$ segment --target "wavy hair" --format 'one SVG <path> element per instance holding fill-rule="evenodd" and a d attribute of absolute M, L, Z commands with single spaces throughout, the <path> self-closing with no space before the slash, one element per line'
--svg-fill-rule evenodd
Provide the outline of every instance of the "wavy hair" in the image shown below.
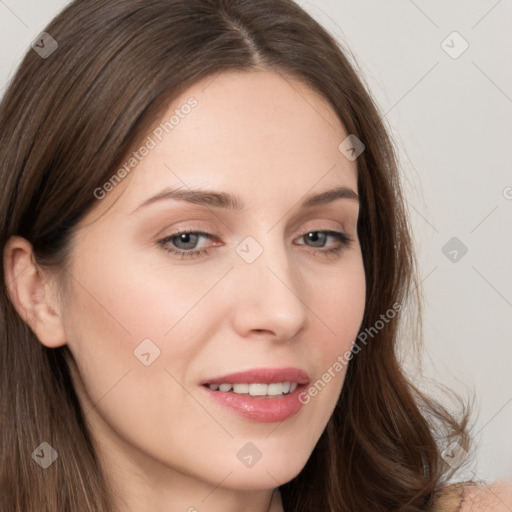
<path fill-rule="evenodd" d="M 76 223 L 97 204 L 93 192 L 109 179 L 148 126 L 176 96 L 201 79 L 230 70 L 267 69 L 304 82 L 329 102 L 349 134 L 355 134 L 367 148 L 357 159 L 358 189 L 361 202 L 358 229 L 366 278 L 366 302 L 361 331 L 374 325 L 395 304 L 416 304 L 414 309 L 421 312 L 415 261 L 394 148 L 376 106 L 340 44 L 292 0 L 74 0 L 44 29 L 58 44 L 58 49 L 44 59 L 30 48 L 5 93 L 0 106 L 0 245 L 3 249 L 11 236 L 22 236 L 32 244 L 37 264 L 60 272 L 65 268 Z M 350 362 L 339 401 L 308 462 L 296 477 L 280 487 L 286 512 L 430 511 L 435 493 L 444 485 L 451 468 L 441 458 L 441 444 L 452 439 L 468 449 L 467 413 L 458 418 L 420 391 L 407 378 L 398 360 L 397 342 L 403 314 L 391 318 Z M 73 357 L 67 346 L 50 349 L 42 345 L 14 308 L 3 271 L 0 310 L 0 501 L 4 512 L 114 512 L 112 491 L 100 464 L 74 388 L 70 367 Z M 29 456 L 43 439 L 67 455 L 43 472 Z M 409 343 L 421 343 L 420 315 Z"/>

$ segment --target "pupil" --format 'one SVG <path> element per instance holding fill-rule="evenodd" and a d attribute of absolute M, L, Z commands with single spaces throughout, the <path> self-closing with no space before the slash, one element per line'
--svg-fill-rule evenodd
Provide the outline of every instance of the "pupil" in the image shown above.
<path fill-rule="evenodd" d="M 310 232 L 308 235 L 309 240 L 313 242 L 317 242 L 319 241 L 321 237 L 319 232 Z M 321 234 L 324 236 L 325 236 L 325 234 Z"/>
<path fill-rule="evenodd" d="M 193 246 L 196 242 L 191 242 L 191 237 L 192 237 L 196 236 L 191 233 L 183 233 L 177 236 L 178 239 L 176 243 L 180 244 L 182 243 L 186 245 L 192 243 Z M 190 249 L 190 247 L 180 247 L 183 249 Z"/>

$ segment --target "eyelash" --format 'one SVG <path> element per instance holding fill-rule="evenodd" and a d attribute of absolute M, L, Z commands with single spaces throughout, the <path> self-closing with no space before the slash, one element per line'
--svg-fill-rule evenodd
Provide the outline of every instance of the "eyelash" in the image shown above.
<path fill-rule="evenodd" d="M 158 241 L 164 251 L 181 257 L 181 259 L 188 258 L 192 259 L 200 256 L 209 254 L 209 249 L 187 250 L 189 251 L 173 249 L 166 244 L 176 237 L 185 234 L 194 234 L 202 236 L 210 240 L 215 237 L 209 233 L 190 229 L 185 229 L 174 232 L 168 236 Z M 330 230 L 310 230 L 298 238 L 302 238 L 311 233 L 323 233 L 338 239 L 340 245 L 330 249 L 318 249 L 312 248 L 314 253 L 319 253 L 327 257 L 333 257 L 352 244 L 353 240 L 351 237 L 344 233 Z"/>

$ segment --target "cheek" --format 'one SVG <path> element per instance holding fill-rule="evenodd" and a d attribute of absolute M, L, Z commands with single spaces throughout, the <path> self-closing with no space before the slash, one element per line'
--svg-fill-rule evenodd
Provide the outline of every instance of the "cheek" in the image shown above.
<path fill-rule="evenodd" d="M 343 275 L 334 276 L 331 281 L 322 288 L 322 292 L 317 294 L 315 303 L 320 323 L 324 325 L 329 335 L 321 338 L 325 342 L 320 352 L 323 356 L 324 364 L 332 364 L 338 356 L 351 348 L 360 328 L 365 309 L 366 287 L 364 270 L 362 259 L 356 258 L 349 266 L 348 264 Z"/>
<path fill-rule="evenodd" d="M 192 472 L 197 471 L 190 446 L 196 446 L 206 454 L 211 453 L 211 462 L 219 451 L 226 450 L 224 446 L 200 434 L 206 432 L 222 438 L 223 431 L 183 386 L 189 379 L 188 375 L 204 341 L 205 308 L 192 308 L 209 287 L 204 281 L 201 286 L 183 286 L 185 279 L 176 279 L 171 287 L 165 280 L 154 281 L 139 268 L 139 273 L 122 271 L 114 265 L 106 265 L 104 261 L 100 272 L 81 271 L 83 285 L 74 287 L 66 320 L 66 329 L 69 334 L 69 344 L 78 366 L 78 380 L 76 384 L 87 421 L 98 442 L 105 443 L 103 451 L 108 456 L 123 458 L 123 444 L 164 463 Z M 214 302 L 207 302 L 207 307 L 214 307 Z M 212 283 L 219 278 L 211 274 Z M 233 447 L 234 454 L 239 449 L 238 445 Z M 205 477 L 210 476 L 205 468 Z"/>
<path fill-rule="evenodd" d="M 182 330 L 182 325 L 189 323 L 190 313 L 200 302 L 210 287 L 223 275 L 224 269 L 203 274 L 185 269 L 162 267 L 146 261 L 137 254 L 133 254 L 117 259 L 115 247 L 104 240 L 101 253 L 90 251 L 80 254 L 80 261 L 73 270 L 73 274 L 79 278 L 74 281 L 73 294 L 70 301 L 74 304 L 69 328 L 77 332 L 85 333 L 88 339 L 87 343 L 101 344 L 101 350 L 107 350 L 110 345 L 114 352 L 119 351 L 131 354 L 144 339 L 151 339 L 161 351 L 174 335 Z M 191 348 L 191 342 L 177 344 L 176 350 Z"/>
<path fill-rule="evenodd" d="M 300 398 L 303 404 L 315 410 L 313 415 L 321 426 L 325 426 L 333 411 L 341 391 L 348 366 L 352 357 L 351 350 L 360 328 L 365 308 L 365 281 L 364 268 L 361 260 L 352 261 L 341 278 L 339 274 L 329 282 L 341 283 L 336 286 L 323 286 L 321 292 L 316 295 L 313 303 L 318 321 L 316 331 L 315 344 L 308 349 L 309 360 L 317 362 L 315 375 L 308 389 L 304 391 Z"/>
<path fill-rule="evenodd" d="M 79 387 L 87 392 L 83 396 L 87 410 L 98 403 L 101 411 L 113 424 L 120 423 L 117 419 L 131 417 L 130 421 L 142 427 L 153 413 L 155 417 L 162 413 L 163 404 L 172 404 L 174 410 L 183 406 L 183 393 L 176 381 L 183 382 L 198 347 L 192 327 L 187 320 L 187 313 L 199 298 L 198 292 L 206 287 L 187 286 L 179 276 L 170 282 L 157 276 L 162 271 L 154 268 L 150 273 L 142 262 L 125 257 L 122 262 L 115 258 L 116 252 L 104 240 L 102 253 L 90 251 L 82 252 L 80 260 L 71 271 L 74 278 L 68 298 L 64 321 L 69 347 L 75 358 L 82 383 Z M 184 332 L 184 327 L 192 328 Z M 136 414 L 144 410 L 146 414 Z"/>

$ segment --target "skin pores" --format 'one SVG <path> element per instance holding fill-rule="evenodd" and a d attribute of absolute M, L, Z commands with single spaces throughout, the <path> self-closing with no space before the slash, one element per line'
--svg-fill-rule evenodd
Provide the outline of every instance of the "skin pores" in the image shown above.
<path fill-rule="evenodd" d="M 197 83 L 175 100 L 148 134 L 156 142 L 129 175 L 105 195 L 79 225 L 71 255 L 67 287 L 60 312 L 68 344 L 77 362 L 79 396 L 102 461 L 127 510 L 148 511 L 201 510 L 266 510 L 271 490 L 295 477 L 305 464 L 330 417 L 340 393 L 346 369 L 342 370 L 296 414 L 279 423 L 257 423 L 212 400 L 199 384 L 206 379 L 249 369 L 295 367 L 307 371 L 312 385 L 351 347 L 362 321 L 365 301 L 365 280 L 361 251 L 357 235 L 358 201 L 347 197 L 306 209 L 298 207 L 307 196 L 343 186 L 357 193 L 357 166 L 337 149 L 347 134 L 329 104 L 307 86 L 271 71 L 225 73 Z M 139 208 L 143 202 L 167 188 L 205 189 L 237 195 L 246 205 L 241 211 L 165 198 Z M 167 131 L 153 131 L 191 98 L 198 102 Z M 210 239 L 200 235 L 158 243 L 178 230 L 209 233 Z M 353 240 L 336 253 L 324 253 L 342 244 L 326 231 L 344 233 Z M 179 251 L 207 250 L 194 259 L 166 252 L 165 247 Z M 248 465 L 247 454 L 260 459 Z M 306 234 L 320 232 L 313 240 Z"/>

